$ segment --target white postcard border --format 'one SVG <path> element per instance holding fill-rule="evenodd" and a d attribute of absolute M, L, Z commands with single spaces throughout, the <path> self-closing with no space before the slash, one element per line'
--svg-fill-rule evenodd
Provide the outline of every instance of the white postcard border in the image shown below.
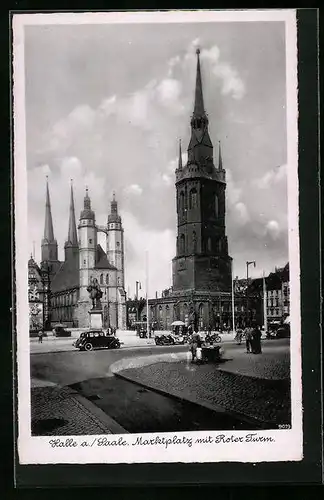
<path fill-rule="evenodd" d="M 92 13 L 18 14 L 13 15 L 13 42 L 14 72 L 13 76 L 14 106 L 14 165 L 16 281 L 16 317 L 18 384 L 18 453 L 21 464 L 50 464 L 63 463 L 84 464 L 89 463 L 228 462 L 269 462 L 301 460 L 303 456 L 301 364 L 300 291 L 298 201 L 297 59 L 296 10 L 283 9 L 267 11 L 199 11 Z M 71 439 L 77 445 L 51 448 L 52 437 L 31 437 L 30 406 L 30 357 L 28 327 L 28 256 L 26 251 L 27 233 L 27 189 L 24 60 L 24 26 L 40 24 L 164 23 L 205 22 L 255 22 L 259 21 L 284 21 L 286 26 L 286 78 L 288 145 L 288 206 L 291 307 L 291 328 L 294 333 L 291 339 L 292 428 L 284 430 L 259 431 L 255 433 L 259 441 L 246 441 L 251 432 L 241 431 L 225 431 L 195 432 L 113 435 L 104 436 L 111 443 L 98 445 L 99 436 L 76 436 Z M 220 443 L 200 444 L 194 441 L 209 436 L 216 438 L 221 435 Z M 142 435 L 142 444 L 136 444 L 136 439 Z M 154 442 L 158 436 L 163 442 L 158 442 Z M 237 442 L 232 441 L 236 438 L 243 438 Z M 182 440 L 182 444 L 172 442 Z M 129 444 L 118 444 L 125 441 Z"/>

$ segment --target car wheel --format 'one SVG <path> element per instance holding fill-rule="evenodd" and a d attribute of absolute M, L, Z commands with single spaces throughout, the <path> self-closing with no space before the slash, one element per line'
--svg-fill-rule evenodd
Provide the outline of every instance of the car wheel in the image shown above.
<path fill-rule="evenodd" d="M 93 347 L 91 343 L 86 343 L 84 347 L 84 348 L 86 351 L 90 351 L 94 348 Z"/>

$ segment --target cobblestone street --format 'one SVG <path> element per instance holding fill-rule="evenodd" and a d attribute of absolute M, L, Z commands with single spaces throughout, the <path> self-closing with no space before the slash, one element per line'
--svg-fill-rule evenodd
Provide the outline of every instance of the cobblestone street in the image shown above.
<path fill-rule="evenodd" d="M 94 405 L 84 398 L 80 397 L 77 392 L 67 387 L 63 388 L 56 386 L 41 386 L 31 388 L 31 407 L 32 411 L 31 418 L 32 435 L 92 435 L 109 434 L 119 432 L 126 432 L 120 426 Z"/>

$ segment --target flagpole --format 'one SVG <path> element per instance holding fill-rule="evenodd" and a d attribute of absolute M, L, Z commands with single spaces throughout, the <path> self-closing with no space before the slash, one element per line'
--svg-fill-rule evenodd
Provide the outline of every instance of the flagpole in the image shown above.
<path fill-rule="evenodd" d="M 233 259 L 232 261 L 232 277 L 231 275 L 232 281 L 232 316 L 233 332 L 235 335 L 235 311 L 234 294 L 234 287 L 233 270 Z"/>
<path fill-rule="evenodd" d="M 263 300 L 264 318 L 264 328 L 266 334 L 267 332 L 268 327 L 267 320 L 267 300 L 266 285 L 265 276 L 263 270 Z"/>
<path fill-rule="evenodd" d="M 146 259 L 146 263 L 145 261 L 146 267 L 145 265 L 146 269 L 146 310 L 147 326 L 146 324 L 147 330 L 147 336 L 149 336 L 149 314 L 148 295 L 148 284 L 149 280 L 148 275 L 148 252 L 147 250 L 145 255 Z"/>

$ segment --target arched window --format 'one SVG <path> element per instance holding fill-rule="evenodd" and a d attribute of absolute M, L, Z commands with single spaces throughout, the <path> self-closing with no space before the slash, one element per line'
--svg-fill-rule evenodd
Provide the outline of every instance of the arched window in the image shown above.
<path fill-rule="evenodd" d="M 103 274 L 101 274 L 100 277 L 100 283 L 102 286 L 103 282 Z"/>
<path fill-rule="evenodd" d="M 189 195 L 189 209 L 193 209 L 197 208 L 197 191 L 194 187 L 190 192 Z"/>
<path fill-rule="evenodd" d="M 192 236 L 192 247 L 193 253 L 196 253 L 197 251 L 197 236 L 195 231 L 193 231 Z"/>
<path fill-rule="evenodd" d="M 109 283 L 109 274 L 107 274 L 106 277 L 106 285 L 110 284 Z"/>
<path fill-rule="evenodd" d="M 120 286 L 120 277 L 118 277 L 117 280 L 117 285 Z"/>
<path fill-rule="evenodd" d="M 182 190 L 180 193 L 180 213 L 182 216 L 185 212 L 185 198 L 184 193 Z"/>
<path fill-rule="evenodd" d="M 212 244 L 211 237 L 208 237 L 207 244 L 207 248 L 208 252 L 211 252 L 212 250 Z"/>
<path fill-rule="evenodd" d="M 183 233 L 180 237 L 180 254 L 184 254 L 185 252 L 185 237 Z"/>
<path fill-rule="evenodd" d="M 219 215 L 219 200 L 217 195 L 215 195 L 214 203 L 215 217 L 218 217 Z"/>

